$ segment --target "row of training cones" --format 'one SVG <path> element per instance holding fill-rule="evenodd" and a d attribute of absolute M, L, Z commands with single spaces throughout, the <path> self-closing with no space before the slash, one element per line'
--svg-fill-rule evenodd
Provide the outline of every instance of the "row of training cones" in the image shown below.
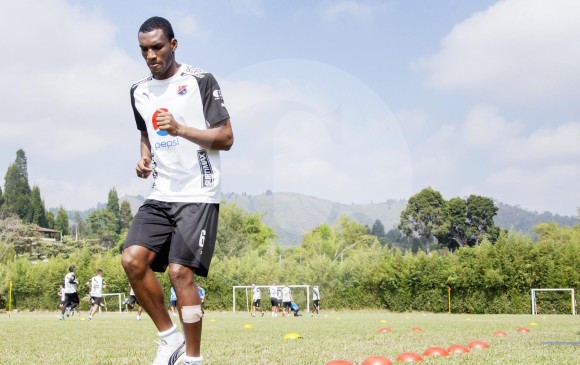
<path fill-rule="evenodd" d="M 405 352 L 398 355 L 395 362 L 418 362 L 423 361 L 423 355 L 424 356 L 439 356 L 443 357 L 448 356 L 451 354 L 461 354 L 470 352 L 471 349 L 488 349 L 489 345 L 485 342 L 481 341 L 472 341 L 466 346 L 454 344 L 450 346 L 446 349 L 441 347 L 430 347 L 424 351 L 422 357 L 420 354 L 413 352 Z M 361 365 L 393 365 L 392 361 L 386 357 L 377 355 L 371 356 L 364 359 Z M 350 361 L 341 359 L 328 361 L 325 365 L 354 365 Z"/>

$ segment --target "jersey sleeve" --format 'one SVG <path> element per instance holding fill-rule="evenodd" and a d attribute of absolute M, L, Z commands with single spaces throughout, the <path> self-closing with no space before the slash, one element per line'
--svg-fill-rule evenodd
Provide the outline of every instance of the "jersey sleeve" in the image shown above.
<path fill-rule="evenodd" d="M 223 121 L 229 118 L 229 114 L 225 106 L 221 90 L 214 76 L 210 73 L 206 73 L 202 78 L 198 79 L 201 99 L 203 104 L 204 115 L 207 123 L 211 126 Z"/>
<path fill-rule="evenodd" d="M 138 86 L 138 84 L 131 86 L 130 92 L 131 104 L 135 119 L 137 127 L 137 129 L 141 131 L 145 131 L 147 130 L 145 122 L 143 118 L 136 108 L 135 103 L 135 98 L 134 93 Z"/>

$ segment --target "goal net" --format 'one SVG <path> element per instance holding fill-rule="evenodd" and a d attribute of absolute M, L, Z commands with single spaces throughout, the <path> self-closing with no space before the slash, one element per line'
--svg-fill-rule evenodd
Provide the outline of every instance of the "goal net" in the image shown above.
<path fill-rule="evenodd" d="M 102 294 L 102 302 L 101 306 L 99 310 L 109 311 L 117 311 L 120 313 L 122 312 L 123 304 L 125 300 L 125 293 L 109 293 L 105 294 Z"/>
<path fill-rule="evenodd" d="M 233 286 L 233 301 L 232 306 L 234 314 L 238 310 L 243 310 L 250 312 L 252 305 L 252 286 Z M 291 290 L 292 296 L 292 300 L 304 311 L 310 312 L 310 285 L 287 285 Z M 269 291 L 270 285 L 256 285 L 256 287 L 260 289 L 261 295 L 261 306 L 264 310 L 270 307 L 270 295 Z M 281 291 L 284 286 L 277 286 L 279 294 Z"/>
<path fill-rule="evenodd" d="M 531 297 L 532 315 L 538 315 L 538 303 L 537 296 L 538 292 L 570 292 L 570 297 L 571 297 L 570 301 L 571 311 L 572 315 L 576 315 L 576 303 L 575 292 L 573 288 L 548 288 L 544 289 L 531 289 Z"/>

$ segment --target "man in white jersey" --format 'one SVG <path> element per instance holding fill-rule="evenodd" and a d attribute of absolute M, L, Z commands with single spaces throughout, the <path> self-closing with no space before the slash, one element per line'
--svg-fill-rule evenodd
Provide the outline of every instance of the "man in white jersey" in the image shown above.
<path fill-rule="evenodd" d="M 282 290 L 283 311 L 283 316 L 289 315 L 291 310 L 291 306 L 292 300 L 291 291 L 287 284 L 286 284 Z"/>
<path fill-rule="evenodd" d="M 102 290 L 107 286 L 102 276 L 102 272 L 101 268 L 96 270 L 96 275 L 87 282 L 87 285 L 89 289 L 89 293 L 90 299 L 92 306 L 89 312 L 88 320 L 92 320 L 93 316 L 98 310 L 102 302 Z"/>
<path fill-rule="evenodd" d="M 320 294 L 318 286 L 314 286 L 313 289 L 312 293 L 313 295 L 313 306 L 312 310 L 311 317 L 314 316 L 314 312 L 316 312 L 316 315 L 319 316 L 319 310 Z"/>
<path fill-rule="evenodd" d="M 278 316 L 277 315 L 279 303 L 278 298 L 278 287 L 274 284 L 269 287 L 270 298 L 271 302 L 272 317 Z"/>
<path fill-rule="evenodd" d="M 176 61 L 175 54 L 178 44 L 171 25 L 165 18 L 153 17 L 142 23 L 138 33 L 139 48 L 151 74 L 131 87 L 131 103 L 140 137 L 140 158 L 135 170 L 138 177 L 153 180 L 151 193 L 134 218 L 126 239 L 122 256 L 122 264 L 140 303 L 150 316 L 158 331 L 160 343 L 154 364 L 174 364 L 183 359 L 183 365 L 202 364 L 200 349 L 203 316 L 198 292 L 190 289 L 196 284 L 194 275 L 207 276 L 213 252 L 217 229 L 221 181 L 220 150 L 229 150 L 233 143 L 233 132 L 218 83 L 210 73 Z M 168 267 L 171 285 L 175 288 L 183 335 L 177 330 L 164 306 L 163 289 L 153 272 L 164 272 Z"/>
<path fill-rule="evenodd" d="M 260 308 L 261 300 L 261 293 L 259 287 L 258 287 L 254 284 L 252 284 L 252 294 L 253 292 L 252 299 L 252 314 L 251 312 L 252 317 L 255 317 L 255 313 L 256 311 L 260 311 L 261 312 L 261 316 L 264 316 L 264 311 Z"/>
<path fill-rule="evenodd" d="M 69 272 L 65 275 L 64 280 L 64 289 L 65 297 L 63 305 L 61 309 L 61 315 L 60 320 L 64 320 L 65 310 L 67 313 L 67 317 L 69 316 L 70 312 L 75 310 L 80 302 L 78 295 L 76 286 L 78 283 L 75 272 L 75 267 L 71 265 L 69 268 Z"/>

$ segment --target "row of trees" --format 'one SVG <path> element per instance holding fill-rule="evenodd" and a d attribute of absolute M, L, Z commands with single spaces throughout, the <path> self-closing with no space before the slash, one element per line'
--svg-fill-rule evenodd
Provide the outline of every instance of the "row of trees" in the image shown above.
<path fill-rule="evenodd" d="M 235 233 L 220 231 L 216 252 L 208 278 L 200 280 L 207 291 L 207 308 L 213 310 L 230 310 L 232 301 L 232 286 L 254 283 L 261 285 L 281 284 L 318 284 L 322 293 L 322 307 L 326 309 L 384 309 L 394 311 L 422 311 L 447 312 L 447 290 L 451 287 L 452 313 L 530 313 L 530 288 L 580 288 L 580 225 L 563 228 L 551 222 L 537 226 L 538 241 L 534 242 L 527 236 L 512 232 L 500 234 L 494 245 L 485 237 L 479 245 L 462 247 L 451 252 L 446 247 L 428 254 L 421 250 L 416 254 L 381 245 L 374 236 L 367 234 L 365 227 L 344 217 L 334 226 L 319 226 L 310 231 L 301 244 L 293 248 L 283 249 L 271 243 L 271 237 L 256 215 L 246 213 L 233 205 L 225 205 L 219 215 L 225 231 L 236 227 Z M 46 262 L 31 263 L 28 257 L 6 256 L 0 260 L 0 306 L 5 306 L 9 279 L 13 281 L 13 307 L 21 309 L 53 309 L 58 301 L 56 291 L 70 263 L 76 265 L 81 282 L 88 280 L 97 268 L 103 269 L 108 286 L 107 292 L 128 292 L 128 282 L 120 264 L 120 253 L 116 250 L 95 250 L 85 246 L 74 251 L 66 258 L 57 254 Z M 569 294 L 543 293 L 538 297 L 539 313 L 571 313 Z M 158 274 L 159 279 L 167 292 L 170 287 L 167 274 Z M 297 291 L 294 296 L 300 306 L 305 306 L 304 293 Z M 87 290 L 82 286 L 83 306 L 88 307 Z"/>

